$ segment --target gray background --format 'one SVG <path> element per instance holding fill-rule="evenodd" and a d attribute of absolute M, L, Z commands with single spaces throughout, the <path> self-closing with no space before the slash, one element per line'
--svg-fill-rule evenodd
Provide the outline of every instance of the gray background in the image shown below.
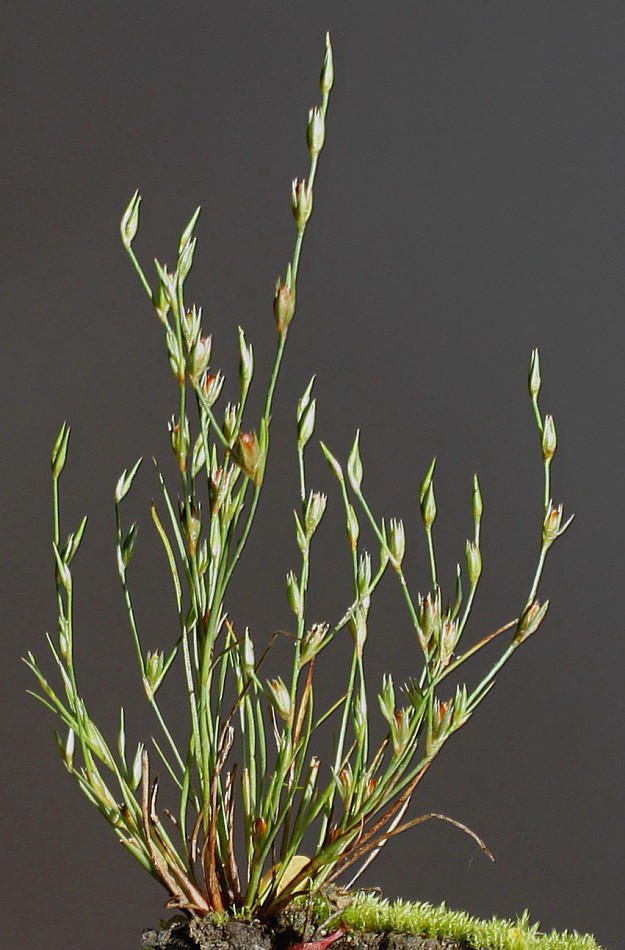
<path fill-rule="evenodd" d="M 612 948 L 622 938 L 623 825 L 623 314 L 625 299 L 625 9 L 621 2 L 424 2 L 394 3 L 34 2 L 5 0 L 2 15 L 2 418 L 2 767 L 2 945 L 100 950 L 137 947 L 140 930 L 163 915 L 160 889 L 127 856 L 63 771 L 51 742 L 46 712 L 24 694 L 31 682 L 18 657 L 31 647 L 49 670 L 42 633 L 54 627 L 48 472 L 48 449 L 64 417 L 74 425 L 65 489 L 66 528 L 89 512 L 89 532 L 76 567 L 79 668 L 94 714 L 112 731 L 117 705 L 125 704 L 134 740 L 153 728 L 141 701 L 114 566 L 112 488 L 120 472 L 139 455 L 169 457 L 166 421 L 175 406 L 159 329 L 118 242 L 118 219 L 135 187 L 145 195 L 138 254 L 171 262 L 181 228 L 201 202 L 200 242 L 190 287 L 214 335 L 215 366 L 236 377 L 235 326 L 246 327 L 262 378 L 273 350 L 272 287 L 292 250 L 289 180 L 308 169 L 304 135 L 308 107 L 318 100 L 317 79 L 326 29 L 334 35 L 337 78 L 302 269 L 298 310 L 274 418 L 274 453 L 257 529 L 229 608 L 238 624 L 249 623 L 259 640 L 290 621 L 283 594 L 283 576 L 297 561 L 289 513 L 297 498 L 292 436 L 293 406 L 311 374 L 317 372 L 318 434 L 343 458 L 359 425 L 369 497 L 380 515 L 403 515 L 411 533 L 409 569 L 421 589 L 427 585 L 415 490 L 433 454 L 438 456 L 439 539 L 447 590 L 470 527 L 470 478 L 478 470 L 485 495 L 484 580 L 469 639 L 515 616 L 533 573 L 540 514 L 540 459 L 525 387 L 530 350 L 541 347 L 545 410 L 554 412 L 560 437 L 553 494 L 578 518 L 554 552 L 542 589 L 553 605 L 543 629 L 516 657 L 470 725 L 447 746 L 416 797 L 412 814 L 435 809 L 461 820 L 483 835 L 498 859 L 491 865 L 468 838 L 447 825 L 430 823 L 395 841 L 365 878 L 392 896 L 442 901 L 481 915 L 514 915 L 527 907 L 544 927 L 587 929 Z M 146 646 L 170 643 L 171 601 L 147 512 L 155 478 L 146 465 L 129 508 L 144 522 L 134 574 Z M 319 542 L 316 592 L 320 617 L 338 611 L 348 579 L 339 501 L 327 469 L 317 456 L 311 463 L 312 482 L 331 493 L 328 527 Z M 371 685 L 386 668 L 408 676 L 417 656 L 394 584 L 387 583 L 371 627 Z"/>

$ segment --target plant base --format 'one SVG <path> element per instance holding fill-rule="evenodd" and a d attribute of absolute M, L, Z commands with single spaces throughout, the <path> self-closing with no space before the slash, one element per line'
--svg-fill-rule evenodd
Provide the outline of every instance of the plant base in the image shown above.
<path fill-rule="evenodd" d="M 255 921 L 231 921 L 223 925 L 218 925 L 209 920 L 197 920 L 186 922 L 175 922 L 165 929 L 143 931 L 141 947 L 145 950 L 290 950 L 320 950 L 317 941 L 323 945 L 323 933 L 303 946 L 302 933 L 295 928 L 292 922 L 279 921 L 272 927 L 266 927 Z M 457 942 L 390 932 L 378 933 L 359 933 L 348 933 L 331 944 L 333 950 L 462 950 L 462 945 Z"/>

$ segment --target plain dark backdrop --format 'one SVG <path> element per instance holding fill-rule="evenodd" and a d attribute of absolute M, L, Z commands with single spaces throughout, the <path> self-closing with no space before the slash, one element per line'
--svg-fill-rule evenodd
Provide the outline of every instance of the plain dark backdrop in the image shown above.
<path fill-rule="evenodd" d="M 55 622 L 50 542 L 49 448 L 63 418 L 74 426 L 63 508 L 68 529 L 89 512 L 89 530 L 76 568 L 78 668 L 93 711 L 111 734 L 122 702 L 135 740 L 153 728 L 142 701 L 114 569 L 112 490 L 119 473 L 139 455 L 169 458 L 166 422 L 175 405 L 159 327 L 120 247 L 117 221 L 136 187 L 145 195 L 138 254 L 172 263 L 179 233 L 198 203 L 204 205 L 191 289 L 214 336 L 214 367 L 236 376 L 236 325 L 245 326 L 263 378 L 276 339 L 271 310 L 272 285 L 292 252 L 290 179 L 306 172 L 305 123 L 314 102 L 325 31 L 333 32 L 337 76 L 302 267 L 298 309 L 273 421 L 274 451 L 257 528 L 229 609 L 238 624 L 249 624 L 259 640 L 289 622 L 283 575 L 298 563 L 289 514 L 297 499 L 292 435 L 294 404 L 314 371 L 319 405 L 317 434 L 342 458 L 360 426 L 369 497 L 379 514 L 404 516 L 410 535 L 409 569 L 418 588 L 427 586 L 416 489 L 432 456 L 438 456 L 439 540 L 447 591 L 470 529 L 470 476 L 479 471 L 485 496 L 484 579 L 469 639 L 515 616 L 530 583 L 540 524 L 541 464 L 525 385 L 530 350 L 541 347 L 544 409 L 555 414 L 560 442 L 554 468 L 554 497 L 578 517 L 554 551 L 542 588 L 553 604 L 544 628 L 516 657 L 471 723 L 446 748 L 415 799 L 411 814 L 439 810 L 468 824 L 487 840 L 498 861 L 489 863 L 470 840 L 448 825 L 429 823 L 394 841 L 363 880 L 390 895 L 441 902 L 485 916 L 529 912 L 547 928 L 589 930 L 611 949 L 621 945 L 624 871 L 623 626 L 623 446 L 625 263 L 625 8 L 620 1 L 412 2 L 52 2 L 4 1 L 2 16 L 2 347 L 2 718 L 2 945 L 117 950 L 138 947 L 140 930 L 163 916 L 161 890 L 129 858 L 65 773 L 53 748 L 47 714 L 24 691 L 33 684 L 18 657 L 31 648 L 50 671 L 43 635 Z M 129 506 L 143 522 L 134 575 L 146 647 L 171 642 L 171 600 L 147 511 L 155 480 L 146 465 Z M 331 497 L 316 565 L 318 615 L 333 615 L 349 582 L 339 500 L 327 468 L 313 450 L 310 478 Z M 386 668 L 405 678 L 417 655 L 394 584 L 385 584 L 369 638 L 372 687 Z"/>

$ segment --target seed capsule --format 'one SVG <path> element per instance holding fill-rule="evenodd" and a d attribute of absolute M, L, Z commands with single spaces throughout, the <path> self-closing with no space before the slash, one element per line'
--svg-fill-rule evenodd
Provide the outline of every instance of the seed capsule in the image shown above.
<path fill-rule="evenodd" d="M 549 606 L 549 599 L 542 604 L 536 599 L 524 612 L 519 621 L 513 641 L 518 644 L 523 642 L 538 629 L 545 616 Z"/>
<path fill-rule="evenodd" d="M 237 460 L 242 470 L 255 484 L 259 485 L 262 480 L 262 456 L 258 439 L 255 431 L 244 433 L 240 433 L 237 442 Z"/>
<path fill-rule="evenodd" d="M 306 180 L 294 179 L 292 183 L 291 201 L 293 213 L 298 230 L 303 230 L 311 215 L 313 206 L 313 193 L 312 188 Z"/>
<path fill-rule="evenodd" d="M 555 453 L 557 445 L 557 439 L 554 418 L 550 415 L 545 416 L 542 440 L 542 447 L 543 457 L 545 461 L 550 461 Z"/>
<path fill-rule="evenodd" d="M 530 365 L 529 378 L 528 383 L 530 395 L 533 399 L 536 399 L 540 391 L 541 381 L 539 351 L 536 348 L 532 353 Z"/>
<path fill-rule="evenodd" d="M 295 312 L 295 296 L 290 286 L 277 280 L 273 306 L 277 328 L 280 335 L 284 335 L 286 332 Z"/>

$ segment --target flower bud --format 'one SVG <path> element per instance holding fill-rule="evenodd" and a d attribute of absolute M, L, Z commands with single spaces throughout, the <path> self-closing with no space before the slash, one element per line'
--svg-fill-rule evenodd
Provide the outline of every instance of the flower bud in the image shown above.
<path fill-rule="evenodd" d="M 357 696 L 354 701 L 353 710 L 353 726 L 354 732 L 357 742 L 362 743 L 366 736 L 368 724 L 367 719 L 367 704 L 364 689 L 360 688 Z"/>
<path fill-rule="evenodd" d="M 402 687 L 402 691 L 408 699 L 413 709 L 420 715 L 423 706 L 427 696 L 426 690 L 420 686 L 417 680 L 411 677 Z"/>
<path fill-rule="evenodd" d="M 138 532 L 138 525 L 135 521 L 131 526 L 125 539 L 122 545 L 121 556 L 124 568 L 127 568 L 134 554 Z"/>
<path fill-rule="evenodd" d="M 61 584 L 69 595 L 72 590 L 72 577 L 70 569 L 66 562 L 62 559 L 56 544 L 53 544 L 53 551 L 56 563 L 56 574 L 57 582 Z"/>
<path fill-rule="evenodd" d="M 455 729 L 467 722 L 470 715 L 468 712 L 469 699 L 466 685 L 461 686 L 457 686 L 455 695 L 453 701 L 453 723 Z"/>
<path fill-rule="evenodd" d="M 332 454 L 324 443 L 320 441 L 320 446 L 325 457 L 333 473 L 342 484 L 344 479 L 344 478 L 341 466 L 337 460 Z"/>
<path fill-rule="evenodd" d="M 556 510 L 553 506 L 550 500 L 543 522 L 542 538 L 544 546 L 550 546 L 557 537 L 559 533 L 562 519 L 563 509 L 561 503 Z"/>
<path fill-rule="evenodd" d="M 68 734 L 65 746 L 65 758 L 66 766 L 70 771 L 73 765 L 73 760 L 75 748 L 75 734 L 72 728 L 68 729 Z"/>
<path fill-rule="evenodd" d="M 316 377 L 313 374 L 304 392 L 300 398 L 297 405 L 296 416 L 298 427 L 301 422 L 304 414 L 308 408 L 311 402 L 312 391 Z"/>
<path fill-rule="evenodd" d="M 419 603 L 419 621 L 426 643 L 429 644 L 433 638 L 435 644 L 439 642 L 441 627 L 441 620 L 438 599 L 437 595 L 428 594 L 426 597 L 421 599 Z"/>
<path fill-rule="evenodd" d="M 307 130 L 307 142 L 310 153 L 313 157 L 319 154 L 323 147 L 325 136 L 325 122 L 323 113 L 320 108 L 315 106 L 309 112 L 309 118 Z"/>
<path fill-rule="evenodd" d="M 518 623 L 513 640 L 514 643 L 520 644 L 538 629 L 546 614 L 549 606 L 549 600 L 545 601 L 541 606 L 540 601 L 536 600 L 529 605 L 523 613 Z"/>
<path fill-rule="evenodd" d="M 67 770 L 71 772 L 73 767 L 73 762 L 75 746 L 75 733 L 70 727 L 67 738 L 64 742 L 57 730 L 53 730 L 53 735 L 56 746 L 62 761 Z"/>
<path fill-rule="evenodd" d="M 173 416 L 168 425 L 172 449 L 178 461 L 179 469 L 183 473 L 186 469 L 186 461 L 188 454 L 190 445 L 190 441 L 188 420 L 185 415 L 182 426 L 176 422 Z"/>
<path fill-rule="evenodd" d="M 253 827 L 253 831 L 255 843 L 258 847 L 266 835 L 267 831 L 267 822 L 262 818 L 259 817 L 254 820 Z"/>
<path fill-rule="evenodd" d="M 185 311 L 182 317 L 181 323 L 184 340 L 189 351 L 199 338 L 201 329 L 201 310 L 194 306 L 190 309 Z"/>
<path fill-rule="evenodd" d="M 246 391 L 252 378 L 254 365 L 253 350 L 252 346 L 247 344 L 243 330 L 239 326 L 240 367 L 239 368 L 239 375 L 242 389 Z"/>
<path fill-rule="evenodd" d="M 235 434 L 237 423 L 238 407 L 228 402 L 224 413 L 223 432 L 228 442 L 231 442 Z"/>
<path fill-rule="evenodd" d="M 73 662 L 71 654 L 72 652 L 72 634 L 71 627 L 67 620 L 67 619 L 61 617 L 58 624 L 59 628 L 58 633 L 59 651 L 62 657 L 66 660 Z"/>
<path fill-rule="evenodd" d="M 87 720 L 84 724 L 84 733 L 90 750 L 105 764 L 111 769 L 113 760 L 107 745 L 100 731 L 92 722 Z M 85 708 L 83 703 L 82 710 Z"/>
<path fill-rule="evenodd" d="M 209 558 L 208 551 L 208 544 L 205 537 L 201 542 L 199 546 L 197 562 L 197 571 L 199 576 L 201 577 L 205 574 L 208 567 Z"/>
<path fill-rule="evenodd" d="M 276 678 L 267 681 L 270 692 L 270 701 L 282 719 L 287 723 L 291 721 L 292 717 L 292 706 L 289 691 L 280 676 Z"/>
<path fill-rule="evenodd" d="M 155 306 L 156 313 L 161 323 L 166 324 L 166 319 L 171 307 L 171 302 L 166 289 L 162 283 L 159 284 L 156 290 L 154 307 Z"/>
<path fill-rule="evenodd" d="M 356 513 L 352 505 L 348 503 L 346 515 L 346 525 L 348 540 L 352 551 L 356 551 L 360 529 Z"/>
<path fill-rule="evenodd" d="M 145 663 L 145 675 L 143 681 L 144 688 L 149 700 L 151 700 L 160 685 L 164 671 L 165 659 L 162 651 L 148 651 Z"/>
<path fill-rule="evenodd" d="M 138 787 L 141 781 L 142 775 L 142 761 L 144 749 L 143 743 L 138 743 L 137 749 L 135 754 L 130 772 L 130 780 L 131 788 L 134 792 Z"/>
<path fill-rule="evenodd" d="M 423 522 L 426 530 L 430 530 L 435 520 L 437 511 L 436 506 L 433 483 L 434 482 L 430 481 L 421 503 L 421 509 Z"/>
<path fill-rule="evenodd" d="M 411 707 L 404 707 L 396 713 L 390 722 L 391 726 L 391 735 L 393 746 L 394 754 L 399 755 L 405 748 L 410 736 L 410 730 L 413 717 L 413 711 Z"/>
<path fill-rule="evenodd" d="M 364 551 L 359 560 L 357 572 L 357 587 L 359 596 L 362 597 L 368 593 L 371 582 L 372 569 L 370 553 Z"/>
<path fill-rule="evenodd" d="M 313 206 L 313 194 L 312 187 L 306 180 L 292 179 L 291 200 L 292 209 L 297 228 L 300 231 L 304 229 L 311 215 Z"/>
<path fill-rule="evenodd" d="M 310 760 L 308 774 L 304 784 L 304 795 L 309 801 L 316 784 L 321 763 L 319 758 L 317 756 L 313 755 Z"/>
<path fill-rule="evenodd" d="M 187 548 L 188 552 L 191 557 L 195 555 L 201 529 L 201 522 L 199 508 L 194 502 L 185 503 L 180 501 L 180 518 L 183 531 L 187 544 Z"/>
<path fill-rule="evenodd" d="M 456 563 L 456 572 L 455 593 L 453 605 L 451 612 L 451 616 L 455 617 L 458 613 L 462 604 L 463 597 L 462 584 L 462 573 L 460 564 Z"/>
<path fill-rule="evenodd" d="M 206 462 L 206 445 L 204 433 L 200 432 L 194 444 L 192 455 L 192 477 L 195 478 Z"/>
<path fill-rule="evenodd" d="M 446 733 L 453 715 L 453 700 L 450 698 L 449 700 L 442 702 L 435 698 L 432 714 L 432 731 L 435 739 L 443 737 Z"/>
<path fill-rule="evenodd" d="M 391 562 L 395 570 L 399 569 L 403 560 L 406 546 L 404 523 L 398 519 L 391 519 L 389 526 L 388 539 L 388 545 L 391 556 Z"/>
<path fill-rule="evenodd" d="M 457 642 L 458 628 L 457 622 L 445 616 L 442 622 L 441 631 L 439 657 L 441 668 L 445 668 L 450 663 L 454 648 Z"/>
<path fill-rule="evenodd" d="M 360 431 L 358 430 L 356 434 L 354 442 L 348 458 L 347 467 L 348 478 L 353 489 L 357 492 L 360 490 L 363 476 L 363 467 L 359 450 L 359 443 Z"/>
<path fill-rule="evenodd" d="M 341 829 L 336 825 L 331 825 L 326 835 L 326 838 L 329 843 L 335 842 L 339 837 L 341 833 Z"/>
<path fill-rule="evenodd" d="M 382 573 L 386 568 L 390 559 L 387 540 L 387 531 L 384 519 L 382 519 L 380 527 L 383 540 L 380 545 L 379 557 L 380 561 L 379 572 Z"/>
<path fill-rule="evenodd" d="M 332 48 L 329 33 L 326 33 L 326 38 L 325 42 L 326 48 L 320 79 L 320 86 L 323 97 L 327 96 L 331 90 L 334 82 L 334 73 Z"/>
<path fill-rule="evenodd" d="M 540 391 L 541 383 L 540 365 L 539 352 L 537 348 L 532 351 L 530 366 L 529 377 L 528 382 L 529 392 L 532 399 L 536 399 Z"/>
<path fill-rule="evenodd" d="M 137 190 L 133 196 L 121 220 L 120 231 L 122 242 L 125 248 L 129 251 L 138 230 L 139 220 L 139 209 L 141 197 Z"/>
<path fill-rule="evenodd" d="M 299 548 L 302 553 L 306 552 L 309 548 L 310 540 L 308 535 L 301 523 L 298 513 L 294 509 L 293 513 L 296 527 L 296 540 Z"/>
<path fill-rule="evenodd" d="M 180 256 L 186 246 L 189 242 L 192 236 L 201 211 L 201 207 L 197 207 L 192 217 L 181 235 L 178 248 L 178 255 Z"/>
<path fill-rule="evenodd" d="M 420 505 L 422 505 L 426 494 L 431 484 L 436 463 L 436 458 L 434 458 L 431 463 L 419 490 L 419 495 Z"/>
<path fill-rule="evenodd" d="M 117 483 L 114 498 L 117 505 L 121 502 L 131 488 L 135 476 L 141 463 L 142 459 L 140 458 L 133 467 L 130 472 L 124 470 Z"/>
<path fill-rule="evenodd" d="M 466 545 L 466 554 L 467 572 L 471 586 L 475 586 L 479 579 L 482 569 L 482 562 L 480 549 L 476 543 L 467 540 Z"/>
<path fill-rule="evenodd" d="M 298 422 L 298 428 L 297 432 L 298 440 L 298 448 L 303 449 L 308 442 L 314 431 L 316 414 L 316 400 L 312 399 L 303 412 Z"/>
<path fill-rule="evenodd" d="M 303 639 L 299 663 L 300 668 L 313 659 L 321 649 L 329 629 L 329 624 L 324 624 L 316 623 L 308 630 Z"/>
<path fill-rule="evenodd" d="M 363 650 L 367 635 L 367 613 L 365 608 L 361 605 L 356 608 L 352 617 L 349 622 L 349 627 L 355 644 L 357 656 L 362 657 Z"/>
<path fill-rule="evenodd" d="M 474 521 L 477 526 L 480 523 L 483 511 L 483 502 L 477 475 L 474 475 L 473 479 L 472 498 L 472 512 Z"/>
<path fill-rule="evenodd" d="M 173 309 L 176 313 L 178 292 L 178 285 L 177 274 L 169 272 L 165 266 L 161 265 L 159 261 L 155 259 L 155 267 L 159 281 L 159 286 L 158 297 L 159 307 L 162 311 L 164 305 L 167 310 Z"/>
<path fill-rule="evenodd" d="M 354 780 L 353 771 L 349 763 L 341 768 L 336 778 L 336 784 L 339 795 L 343 803 L 347 803 L 352 794 L 353 782 Z"/>
<path fill-rule="evenodd" d="M 287 575 L 287 599 L 292 610 L 298 620 L 302 618 L 304 605 L 302 592 L 301 592 L 297 578 L 293 571 L 289 571 Z"/>
<path fill-rule="evenodd" d="M 194 237 L 186 242 L 182 249 L 178 258 L 176 274 L 178 280 L 182 284 L 186 278 L 192 267 L 195 249 L 198 240 Z"/>
<path fill-rule="evenodd" d="M 212 518 L 210 522 L 209 533 L 209 548 L 212 561 L 215 563 L 219 562 L 221 555 L 223 545 L 219 521 L 219 518 Z"/>
<path fill-rule="evenodd" d="M 550 415 L 545 416 L 542 438 L 542 447 L 543 459 L 549 462 L 555 453 L 557 445 L 557 439 L 554 418 Z"/>
<path fill-rule="evenodd" d="M 166 335 L 166 344 L 170 367 L 179 385 L 184 384 L 185 374 L 185 361 L 178 338 L 172 330 L 168 329 Z"/>
<path fill-rule="evenodd" d="M 253 672 L 255 668 L 255 656 L 254 645 L 249 633 L 249 629 L 246 627 L 244 638 L 242 655 L 243 657 L 243 665 L 247 673 Z"/>
<path fill-rule="evenodd" d="M 70 565 L 80 545 L 87 522 L 87 516 L 84 516 L 75 532 L 69 534 L 62 551 L 62 560 L 66 563 Z"/>
<path fill-rule="evenodd" d="M 70 428 L 65 421 L 61 427 L 54 444 L 51 454 L 51 460 L 52 476 L 54 480 L 58 479 L 63 470 L 66 461 L 68 444 L 70 435 Z"/>
<path fill-rule="evenodd" d="M 317 528 L 325 511 L 328 497 L 324 494 L 316 492 L 310 492 L 305 515 L 305 524 L 307 535 L 310 539 Z"/>
<path fill-rule="evenodd" d="M 221 467 L 217 467 L 212 470 L 209 486 L 209 491 L 211 506 L 211 513 L 215 514 L 223 508 L 230 500 L 232 487 L 237 473 L 236 469 L 232 468 L 225 470 Z"/>
<path fill-rule="evenodd" d="M 384 674 L 381 691 L 378 695 L 378 700 L 382 714 L 386 721 L 391 725 L 395 715 L 395 695 L 392 677 L 390 674 Z"/>
<path fill-rule="evenodd" d="M 286 332 L 295 312 L 295 294 L 289 282 L 283 283 L 280 278 L 276 283 L 273 306 L 275 319 L 277 328 L 280 335 L 284 335 Z"/>

